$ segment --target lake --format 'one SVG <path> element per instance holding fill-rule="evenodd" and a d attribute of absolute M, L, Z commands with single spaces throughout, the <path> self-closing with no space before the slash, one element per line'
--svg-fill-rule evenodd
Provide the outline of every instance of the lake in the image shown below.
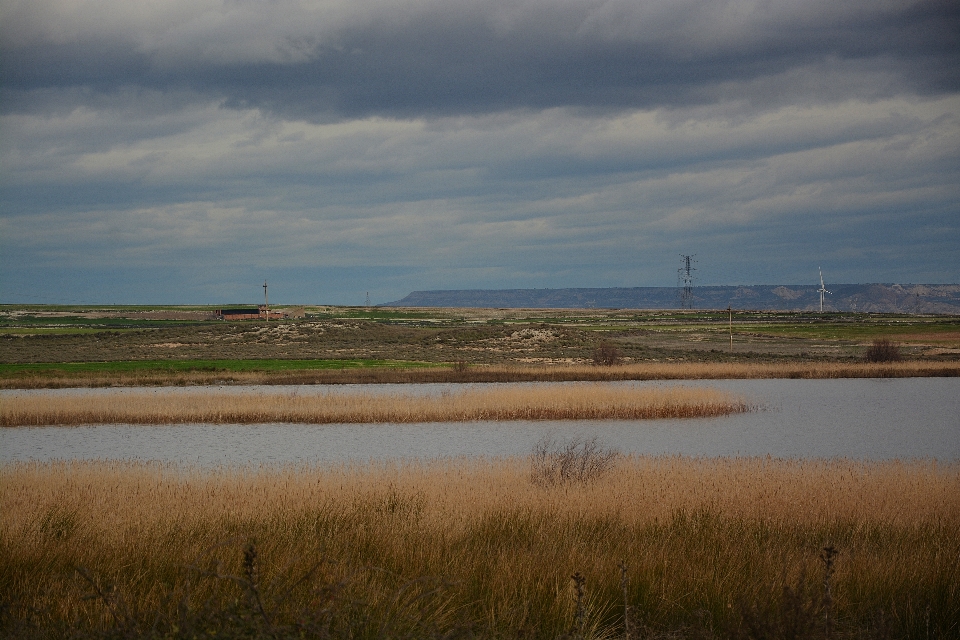
<path fill-rule="evenodd" d="M 78 427 L 32 427 L 0 429 L 0 462 L 63 459 L 137 459 L 201 466 L 298 463 L 329 463 L 390 459 L 429 459 L 460 456 L 511 456 L 528 454 L 536 443 L 546 435 L 560 441 L 595 436 L 605 446 L 636 454 L 706 456 L 843 457 L 863 459 L 920 458 L 960 460 L 960 378 L 904 378 L 900 379 L 744 380 L 608 383 L 613 385 L 714 387 L 739 393 L 758 406 L 757 411 L 718 418 L 671 420 L 542 421 L 340 425 L 269 424 L 249 425 L 105 425 Z M 336 387 L 257 387 L 37 390 L 0 392 L 0 400 L 15 394 L 117 394 L 149 392 L 163 394 L 224 392 L 229 394 L 255 391 L 309 394 L 370 392 L 434 394 L 459 389 L 465 385 L 437 384 L 433 385 L 347 385 Z"/>

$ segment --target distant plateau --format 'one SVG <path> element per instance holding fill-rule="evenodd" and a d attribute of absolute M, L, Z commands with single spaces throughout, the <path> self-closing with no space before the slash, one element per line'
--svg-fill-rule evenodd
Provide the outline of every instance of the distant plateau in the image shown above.
<path fill-rule="evenodd" d="M 474 290 L 439 290 L 415 291 L 401 299 L 380 306 L 411 307 L 529 308 L 677 309 L 683 307 L 678 287 L 634 287 L 630 288 L 589 288 Z M 876 284 L 840 284 L 828 285 L 830 293 L 824 296 L 823 312 L 905 313 L 916 314 L 960 314 L 960 284 Z M 695 309 L 724 309 L 729 308 L 744 310 L 820 311 L 820 296 L 817 285 L 755 285 L 751 286 L 694 286 L 688 305 Z"/>

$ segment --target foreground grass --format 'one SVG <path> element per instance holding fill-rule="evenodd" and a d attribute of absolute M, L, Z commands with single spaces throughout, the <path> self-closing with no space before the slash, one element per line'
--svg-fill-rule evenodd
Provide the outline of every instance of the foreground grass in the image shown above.
<path fill-rule="evenodd" d="M 478 382 L 526 382 L 792 378 L 801 379 L 935 377 L 960 377 L 960 362 L 908 361 L 893 363 L 845 362 L 708 363 L 686 362 L 642 363 L 605 367 L 589 365 L 492 365 L 476 366 L 454 363 L 442 366 L 386 361 L 312 361 L 315 365 L 303 367 L 297 365 L 298 361 L 269 361 L 283 364 L 270 368 L 257 361 L 238 361 L 242 366 L 195 367 L 192 360 L 178 366 L 167 360 L 155 367 L 141 367 L 139 363 L 74 363 L 69 366 L 52 363 L 41 365 L 0 365 L 0 388 L 14 389 L 129 386 L 181 386 L 225 384 L 267 385 L 322 384 Z"/>
<path fill-rule="evenodd" d="M 0 409 L 0 426 L 107 424 L 160 424 L 183 423 L 243 424 L 256 423 L 410 423 L 494 420 L 635 419 L 707 417 L 746 411 L 750 408 L 745 400 L 727 392 L 706 388 L 647 388 L 609 387 L 597 383 L 545 387 L 517 386 L 467 390 L 435 396 L 363 393 L 304 395 L 294 393 L 272 394 L 241 394 L 205 393 L 174 395 L 141 393 L 137 394 L 70 396 L 15 396 L 6 398 Z"/>
<path fill-rule="evenodd" d="M 192 470 L 140 463 L 18 463 L 0 469 L 0 593 L 4 633 L 7 637 L 108 635 L 156 637 L 306 635 L 317 637 L 557 637 L 570 631 L 578 620 L 571 575 L 583 577 L 582 622 L 574 630 L 586 637 L 624 637 L 624 604 L 628 604 L 633 637 L 764 637 L 822 637 L 828 611 L 834 637 L 956 637 L 960 629 L 960 467 L 955 463 L 622 457 L 606 474 L 581 483 L 546 483 L 533 474 L 530 460 L 465 460 L 408 465 Z M 822 548 L 831 544 L 839 551 L 830 581 L 832 603 L 824 603 Z"/>

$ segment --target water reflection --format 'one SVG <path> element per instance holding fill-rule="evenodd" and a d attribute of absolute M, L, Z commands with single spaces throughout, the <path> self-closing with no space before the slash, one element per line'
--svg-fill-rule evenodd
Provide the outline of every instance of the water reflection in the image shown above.
<path fill-rule="evenodd" d="M 66 459 L 141 459 L 203 465 L 362 461 L 371 459 L 525 455 L 544 434 L 560 439 L 597 435 L 603 443 L 629 453 L 692 455 L 696 456 L 769 455 L 780 457 L 845 457 L 871 459 L 930 457 L 946 460 L 960 459 L 960 378 L 910 378 L 906 379 L 776 380 L 748 380 L 610 383 L 643 386 L 669 385 L 710 386 L 743 394 L 763 407 L 754 413 L 707 419 L 639 421 L 568 421 L 441 423 L 405 425 L 215 425 L 44 427 L 0 429 L 0 461 Z M 222 387 L 223 393 L 241 393 L 253 390 L 305 394 L 370 392 L 431 394 L 458 389 L 462 384 L 316 387 Z M 170 394 L 208 392 L 211 388 L 160 388 L 4 392 L 0 399 L 13 393 L 83 394 L 166 393 Z"/>

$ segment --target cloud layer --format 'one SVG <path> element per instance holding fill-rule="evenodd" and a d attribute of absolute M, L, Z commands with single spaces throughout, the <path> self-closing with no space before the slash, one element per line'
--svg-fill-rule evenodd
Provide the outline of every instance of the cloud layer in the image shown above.
<path fill-rule="evenodd" d="M 219 302 L 255 299 L 260 279 L 273 279 L 282 301 L 350 303 L 396 299 L 415 288 L 673 285 L 680 253 L 697 253 L 704 284 L 806 282 L 821 263 L 835 281 L 956 282 L 960 276 L 960 8 L 955 2 L 445 1 L 258 2 L 209 0 L 178 2 L 2 0 L 0 12 L 0 301 Z"/>

